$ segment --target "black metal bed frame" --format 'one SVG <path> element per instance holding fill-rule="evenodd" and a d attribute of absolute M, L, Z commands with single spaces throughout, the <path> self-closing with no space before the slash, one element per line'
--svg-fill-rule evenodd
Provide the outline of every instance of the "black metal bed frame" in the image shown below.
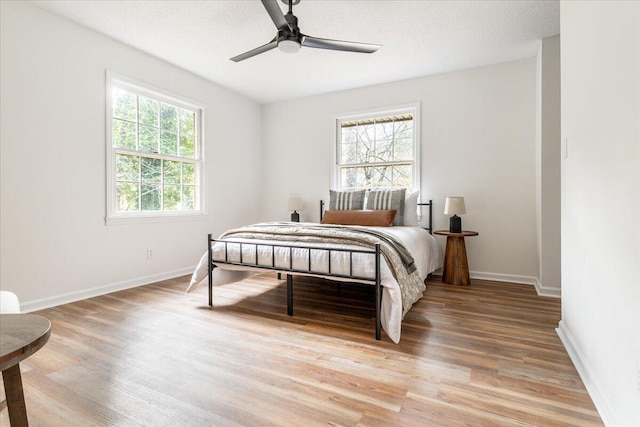
<path fill-rule="evenodd" d="M 381 310 L 382 290 L 380 272 L 380 265 L 381 247 L 380 243 L 376 243 L 373 250 L 361 249 L 352 249 L 330 248 L 306 245 L 292 245 L 260 242 L 256 243 L 240 241 L 215 239 L 209 233 L 207 238 L 208 256 L 208 282 L 209 306 L 213 306 L 213 287 L 212 274 L 217 264 L 223 264 L 248 267 L 269 271 L 277 271 L 279 279 L 281 273 L 287 273 L 287 314 L 293 317 L 293 275 L 311 275 L 323 277 L 332 277 L 354 281 L 371 283 L 375 285 L 375 328 L 376 340 L 381 340 Z M 362 254 L 372 254 L 375 259 L 375 278 L 358 276 L 353 274 L 353 257 L 355 253 Z M 349 253 L 349 274 L 332 273 L 331 268 L 331 256 L 332 252 Z M 311 251 L 323 251 L 327 253 L 328 263 L 328 272 L 313 271 L 311 264 Z M 307 250 L 307 270 L 293 268 L 293 249 L 300 249 Z M 275 254 L 276 248 L 287 248 L 289 252 L 289 267 L 275 266 Z M 259 264 L 258 250 L 260 248 L 271 248 L 271 264 Z M 213 260 L 212 245 L 216 243 L 224 244 L 224 260 Z M 239 261 L 229 261 L 228 244 L 239 245 Z M 424 228 L 432 235 L 432 199 L 427 203 L 418 203 L 419 206 L 429 206 L 429 226 Z M 253 247 L 255 254 L 255 258 L 251 260 L 244 260 L 243 255 L 243 246 Z M 320 203 L 321 209 L 320 216 L 322 220 L 324 203 L 321 199 Z"/>

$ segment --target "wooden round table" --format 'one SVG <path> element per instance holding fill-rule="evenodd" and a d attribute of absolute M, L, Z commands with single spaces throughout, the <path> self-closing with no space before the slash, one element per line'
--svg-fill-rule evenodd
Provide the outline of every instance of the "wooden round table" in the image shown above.
<path fill-rule="evenodd" d="M 51 332 L 51 322 L 43 316 L 28 314 L 0 314 L 0 369 L 3 379 L 10 422 L 12 427 L 28 426 L 28 421 L 20 371 L 19 363 L 43 347 L 49 339 Z"/>
<path fill-rule="evenodd" d="M 447 236 L 442 279 L 444 283 L 456 285 L 470 285 L 470 278 L 465 244 L 464 237 L 476 236 L 480 233 L 473 231 L 463 231 L 459 233 L 455 233 L 443 230 L 438 230 L 433 234 Z"/>

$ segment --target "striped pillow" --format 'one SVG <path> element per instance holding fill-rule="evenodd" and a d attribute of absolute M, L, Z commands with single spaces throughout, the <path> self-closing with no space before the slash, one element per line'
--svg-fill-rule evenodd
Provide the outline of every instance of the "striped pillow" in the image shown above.
<path fill-rule="evenodd" d="M 352 191 L 338 191 L 330 190 L 330 197 L 329 210 L 364 210 L 364 202 L 366 190 Z"/>
<path fill-rule="evenodd" d="M 402 188 L 403 189 L 387 190 L 371 190 L 368 195 L 366 209 L 369 210 L 395 210 L 396 214 L 393 223 L 396 226 L 404 226 L 404 209 L 406 189 Z"/>

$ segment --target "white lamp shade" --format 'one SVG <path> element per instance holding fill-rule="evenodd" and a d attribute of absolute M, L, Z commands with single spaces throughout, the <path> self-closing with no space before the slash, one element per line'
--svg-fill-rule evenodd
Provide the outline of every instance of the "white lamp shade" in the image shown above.
<path fill-rule="evenodd" d="M 288 210 L 291 211 L 302 211 L 303 207 L 303 202 L 301 198 L 299 197 L 290 197 L 288 203 Z"/>
<path fill-rule="evenodd" d="M 465 203 L 463 197 L 447 197 L 445 203 L 444 214 L 454 215 L 465 214 L 466 212 Z"/>

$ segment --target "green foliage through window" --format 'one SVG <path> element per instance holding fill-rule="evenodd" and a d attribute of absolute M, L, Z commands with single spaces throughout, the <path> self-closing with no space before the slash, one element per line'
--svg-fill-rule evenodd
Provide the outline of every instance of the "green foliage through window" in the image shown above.
<path fill-rule="evenodd" d="M 160 97 L 156 98 L 140 93 L 126 85 L 113 85 L 111 95 L 111 143 L 114 154 L 115 188 L 115 213 L 152 212 L 190 212 L 200 210 L 199 189 L 201 166 L 198 129 L 200 111 L 173 104 Z"/>

